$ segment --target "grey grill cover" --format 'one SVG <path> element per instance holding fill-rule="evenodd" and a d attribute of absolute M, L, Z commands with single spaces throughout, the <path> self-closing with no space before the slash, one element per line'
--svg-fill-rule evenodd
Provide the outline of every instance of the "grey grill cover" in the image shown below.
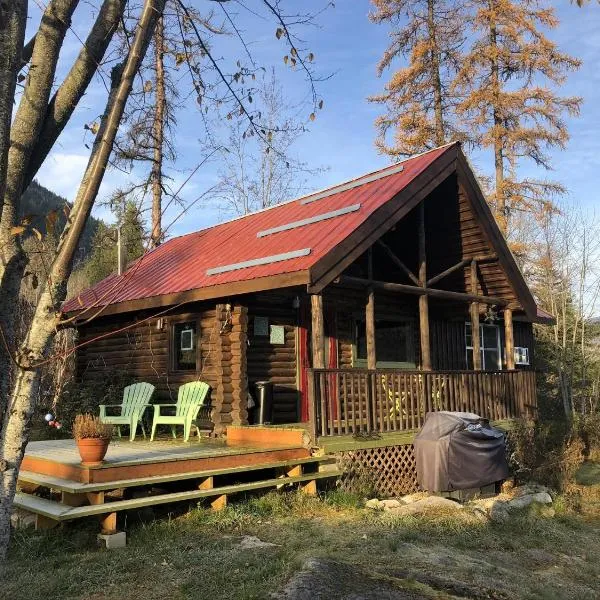
<path fill-rule="evenodd" d="M 435 492 L 468 489 L 484 486 L 506 478 L 508 474 L 508 467 L 506 459 L 504 434 L 483 421 L 478 415 L 472 413 L 440 411 L 428 413 L 422 429 L 415 438 L 414 443 L 418 480 L 420 487 L 425 490 Z"/>

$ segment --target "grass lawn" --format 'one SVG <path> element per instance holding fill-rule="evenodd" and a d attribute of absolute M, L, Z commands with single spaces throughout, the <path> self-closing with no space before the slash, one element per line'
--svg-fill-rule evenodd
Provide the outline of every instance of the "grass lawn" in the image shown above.
<path fill-rule="evenodd" d="M 95 546 L 96 528 L 92 525 L 75 525 L 44 533 L 22 530 L 15 533 L 8 562 L 0 580 L 0 597 L 8 600 L 68 598 L 96 600 L 132 598 L 149 599 L 235 599 L 268 598 L 271 591 L 278 590 L 309 557 L 333 559 L 370 574 L 401 589 L 416 590 L 426 598 L 477 598 L 594 599 L 600 597 L 600 510 L 595 502 L 600 496 L 600 485 L 596 482 L 575 488 L 569 497 L 555 501 L 556 517 L 546 518 L 533 511 L 521 514 L 508 524 L 496 525 L 466 511 L 436 514 L 426 518 L 396 517 L 360 508 L 355 498 L 335 491 L 316 499 L 296 494 L 271 494 L 234 504 L 218 514 L 200 508 L 176 517 L 165 517 L 144 525 L 130 517 L 127 549 L 108 551 Z M 240 548 L 242 536 L 253 535 L 278 546 L 247 550 Z"/>

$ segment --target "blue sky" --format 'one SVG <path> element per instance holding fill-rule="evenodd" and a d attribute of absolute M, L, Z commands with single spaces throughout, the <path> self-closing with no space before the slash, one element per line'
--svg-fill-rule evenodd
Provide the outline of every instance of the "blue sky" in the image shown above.
<path fill-rule="evenodd" d="M 375 133 L 373 122 L 382 108 L 367 102 L 366 97 L 381 90 L 385 80 L 376 78 L 376 65 L 388 41 L 386 28 L 369 22 L 370 3 L 366 0 L 340 0 L 318 18 L 318 26 L 300 31 L 315 57 L 319 74 L 334 74 L 330 79 L 318 85 L 325 104 L 316 121 L 310 124 L 310 131 L 299 139 L 294 151 L 299 159 L 328 169 L 309 179 L 308 189 L 317 189 L 386 165 L 390 160 L 378 154 L 373 144 Z M 600 69 L 600 5 L 593 3 L 581 9 L 564 0 L 555 4 L 562 25 L 549 35 L 562 49 L 584 60 L 582 68 L 570 76 L 564 89 L 566 94 L 583 96 L 584 102 L 581 117 L 569 121 L 571 139 L 567 151 L 554 153 L 555 172 L 548 175 L 566 186 L 569 191 L 568 200 L 593 209 L 598 199 L 597 175 L 600 170 Z M 92 121 L 100 111 L 104 96 L 103 88 L 97 81 L 77 110 L 72 121 L 39 174 L 38 179 L 44 185 L 69 199 L 73 198 L 87 159 L 83 124 Z M 274 65 L 292 104 L 306 96 L 307 88 L 301 76 L 283 65 L 284 45 L 274 37 L 275 24 L 240 14 L 246 38 L 252 42 L 252 50 L 259 63 L 266 67 Z M 196 163 L 200 154 L 202 129 L 195 102 L 180 112 L 176 142 L 180 155 L 177 165 L 179 182 Z M 218 210 L 198 204 L 172 227 L 171 234 L 180 234 L 199 229 L 224 217 Z M 184 189 L 184 196 L 191 201 L 215 182 L 218 166 L 214 161 L 202 168 Z M 61 58 L 63 70 L 80 48 L 76 36 L 70 33 Z M 123 175 L 114 171 L 107 174 L 100 196 L 105 198 L 113 188 L 126 182 Z M 85 37 L 88 5 L 81 3 L 72 28 L 81 37 Z M 234 39 L 219 40 L 219 53 L 237 58 L 241 52 Z M 479 152 L 471 156 L 476 168 L 489 173 L 491 162 L 486 153 Z M 326 2 L 307 0 L 303 5 L 317 8 Z M 547 176 L 528 167 L 527 175 Z M 105 218 L 109 216 L 104 209 L 96 209 L 96 214 Z M 36 21 L 35 5 L 32 5 L 32 23 Z M 166 216 L 166 223 L 176 215 L 175 211 Z M 193 0 L 198 6 L 206 3 Z"/>

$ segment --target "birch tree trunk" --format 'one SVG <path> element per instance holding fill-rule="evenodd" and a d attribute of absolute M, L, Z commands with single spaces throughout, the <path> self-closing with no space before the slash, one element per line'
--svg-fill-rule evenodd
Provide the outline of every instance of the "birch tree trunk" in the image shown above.
<path fill-rule="evenodd" d="M 8 154 L 10 146 L 10 132 L 17 77 L 22 61 L 22 54 L 27 13 L 27 0 L 15 0 L 14 2 L 0 3 L 0 204 L 5 195 L 8 160 Z M 8 387 L 8 373 L 10 369 L 10 362 L 4 349 L 0 347 L 0 425 L 5 410 Z M 0 317 L 0 326 L 6 321 Z"/>
<path fill-rule="evenodd" d="M 85 174 L 80 185 L 70 216 L 61 236 L 55 257 L 50 268 L 48 280 L 39 299 L 27 336 L 19 350 L 17 358 L 19 365 L 16 370 L 16 379 L 0 434 L 0 560 L 6 556 L 10 535 L 10 518 L 19 470 L 26 446 L 40 382 L 40 362 L 45 360 L 60 321 L 60 306 L 66 295 L 66 288 L 76 248 L 90 214 L 112 151 L 116 135 L 134 79 L 146 52 L 158 18 L 163 12 L 165 0 L 145 0 L 133 43 L 130 48 L 122 73 L 114 77 L 113 86 Z"/>

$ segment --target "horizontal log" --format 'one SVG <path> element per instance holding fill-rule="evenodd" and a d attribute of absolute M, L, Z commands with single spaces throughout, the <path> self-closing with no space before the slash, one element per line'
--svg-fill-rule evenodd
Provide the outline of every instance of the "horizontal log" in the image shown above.
<path fill-rule="evenodd" d="M 441 298 L 451 300 L 460 300 L 470 302 L 477 302 L 494 305 L 504 306 L 508 304 L 508 300 L 490 296 L 483 296 L 443 290 L 432 288 L 414 286 L 402 284 L 364 279 L 355 277 L 343 276 L 339 278 L 340 285 L 346 285 L 366 287 L 370 287 L 391 292 L 418 295 L 425 295 L 436 298 Z"/>

